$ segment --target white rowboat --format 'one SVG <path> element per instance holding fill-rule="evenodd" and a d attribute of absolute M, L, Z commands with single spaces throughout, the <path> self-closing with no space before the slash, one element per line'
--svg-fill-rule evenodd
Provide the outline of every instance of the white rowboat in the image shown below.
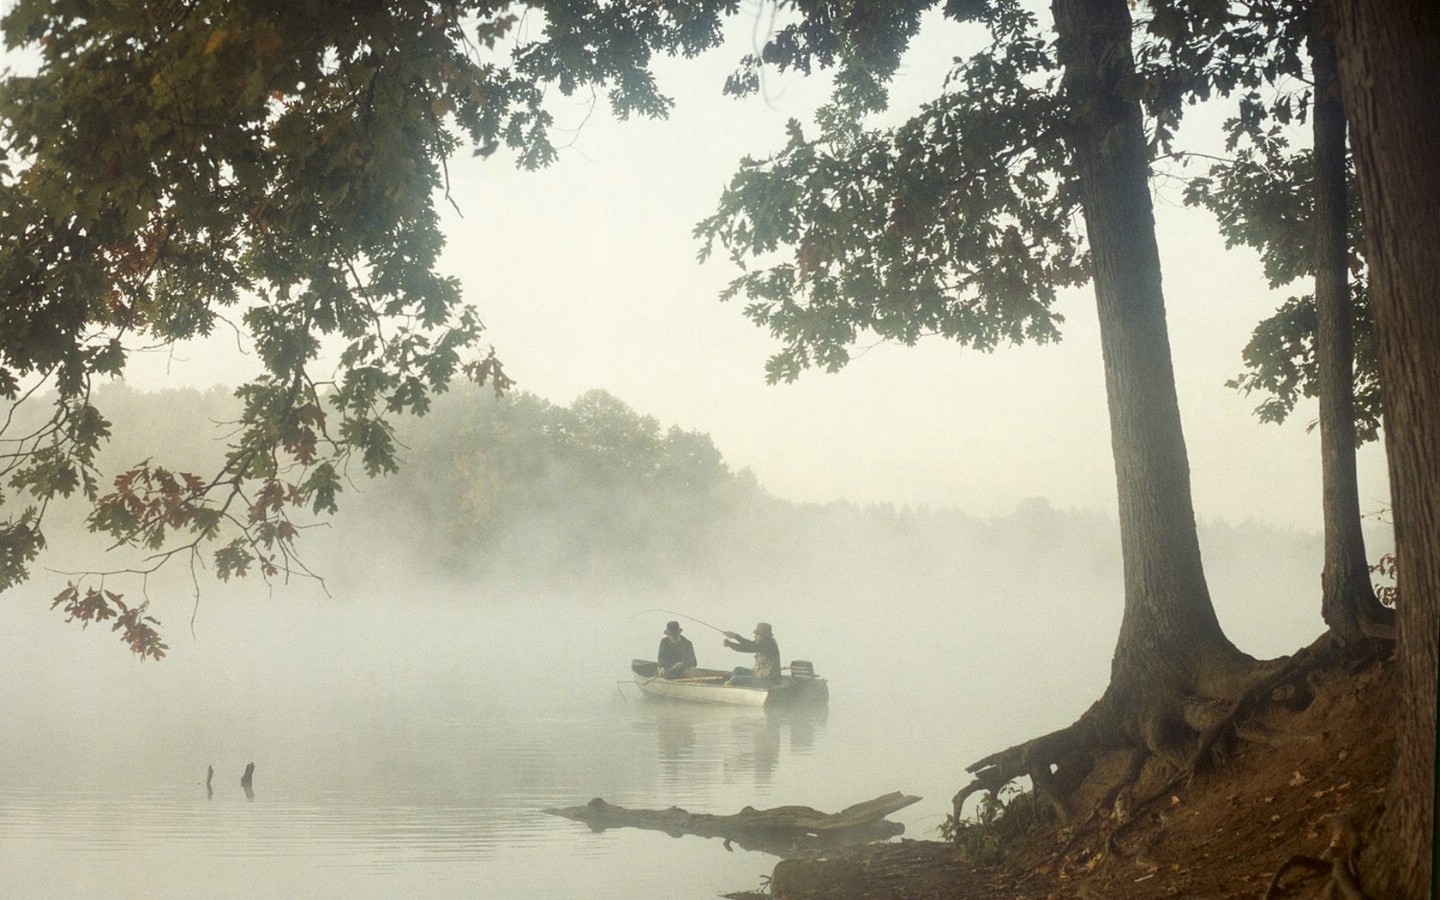
<path fill-rule="evenodd" d="M 772 707 L 784 705 L 825 705 L 828 700 L 828 685 L 825 679 L 815 676 L 809 662 L 793 661 L 789 673 L 766 685 L 729 684 L 730 672 L 710 669 L 694 669 L 683 678 L 667 679 L 658 676 L 658 662 L 636 659 L 631 666 L 636 684 L 644 695 L 661 699 L 710 704 L 755 707 Z"/>

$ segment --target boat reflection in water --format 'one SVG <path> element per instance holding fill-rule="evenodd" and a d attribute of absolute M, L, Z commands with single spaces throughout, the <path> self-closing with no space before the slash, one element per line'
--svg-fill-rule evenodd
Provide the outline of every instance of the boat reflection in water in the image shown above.
<path fill-rule="evenodd" d="M 731 706 L 668 701 L 648 698 L 639 706 L 637 723 L 645 730 L 653 729 L 662 784 L 674 794 L 675 801 L 705 802 L 709 785 L 751 780 L 758 788 L 770 785 L 781 760 L 811 755 L 828 716 L 827 706 Z"/>
<path fill-rule="evenodd" d="M 796 677 L 794 662 L 783 687 L 760 688 L 726 685 L 724 671 L 696 670 L 693 679 L 658 679 L 656 662 L 635 660 L 631 667 L 646 702 L 637 722 L 654 729 L 661 771 L 660 792 L 669 802 L 712 806 L 716 799 L 709 785 L 738 783 L 737 776 L 753 775 L 755 786 L 768 789 L 782 756 L 791 762 L 812 753 L 828 717 L 828 687 L 805 662 Z M 796 805 L 763 809 L 747 804 L 732 816 L 689 811 L 676 804 L 662 809 L 635 809 L 616 806 L 598 797 L 581 807 L 550 808 L 544 812 L 586 823 L 593 830 L 635 828 L 721 839 L 727 849 L 753 850 L 784 857 L 813 855 L 843 845 L 887 840 L 904 832 L 904 826 L 885 817 L 920 800 L 897 792 L 830 813 Z"/>

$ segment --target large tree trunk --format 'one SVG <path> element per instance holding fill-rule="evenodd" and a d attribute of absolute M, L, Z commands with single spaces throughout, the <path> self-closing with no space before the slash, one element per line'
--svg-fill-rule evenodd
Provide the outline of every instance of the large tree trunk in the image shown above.
<path fill-rule="evenodd" d="M 1064 796 L 1081 782 L 1097 752 L 1129 746 L 1167 755 L 1206 724 L 1193 715 L 1204 706 L 1193 700 L 1237 700 L 1263 673 L 1225 637 L 1215 614 L 1203 573 L 1166 321 L 1158 250 L 1148 184 L 1148 157 L 1139 104 L 1127 87 L 1132 83 L 1131 22 L 1127 0 L 1056 0 L 1052 3 L 1070 118 L 1068 141 L 1074 156 L 1093 265 L 1118 492 L 1125 600 L 1110 682 L 1104 696 L 1073 725 L 982 759 L 968 767 L 976 779 L 953 799 L 957 819 L 968 796 L 979 790 L 994 791 L 1014 777 L 1027 774 L 1063 817 L 1071 813 Z"/>
<path fill-rule="evenodd" d="M 1390 614 L 1376 599 L 1370 580 L 1363 538 L 1355 455 L 1357 436 L 1354 418 L 1353 312 L 1348 275 L 1346 160 L 1346 130 L 1335 56 L 1332 9 L 1329 0 L 1317 0 L 1308 42 L 1315 84 L 1312 124 L 1314 142 L 1315 300 L 1318 321 L 1316 342 L 1321 448 L 1324 540 L 1324 565 L 1322 575 L 1322 617 L 1340 643 L 1353 648 L 1365 644 L 1364 624 L 1385 622 Z"/>
<path fill-rule="evenodd" d="M 1364 876 L 1375 894 L 1409 898 L 1429 897 L 1436 870 L 1436 712 L 1440 646 L 1440 251 L 1440 117 L 1435 86 L 1440 83 L 1440 5 L 1431 0 L 1338 0 L 1340 70 L 1352 135 L 1366 229 L 1373 315 L 1386 409 L 1386 437 L 1396 537 L 1399 694 L 1397 759 L 1384 810 L 1367 853 Z"/>
<path fill-rule="evenodd" d="M 1133 75 L 1130 13 L 1126 0 L 1055 0 L 1053 6 L 1065 87 L 1072 111 L 1070 136 L 1092 256 L 1118 492 L 1126 606 L 1113 662 L 1111 693 L 1139 712 L 1146 739 L 1155 739 L 1170 729 L 1177 699 L 1185 693 L 1224 697 L 1234 693 L 1237 676 L 1250 672 L 1253 662 L 1226 639 L 1215 615 L 1203 571 L 1192 502 L 1188 464 L 1174 380 L 1149 185 L 1148 155 L 1138 100 L 1126 88 Z"/>

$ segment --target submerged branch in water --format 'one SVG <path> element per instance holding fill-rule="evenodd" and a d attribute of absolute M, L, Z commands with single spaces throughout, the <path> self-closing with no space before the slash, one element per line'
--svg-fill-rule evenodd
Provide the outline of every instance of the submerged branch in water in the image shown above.
<path fill-rule="evenodd" d="M 547 813 L 583 822 L 597 831 L 613 827 L 631 827 L 662 831 L 673 836 L 690 835 L 721 838 L 745 848 L 784 856 L 816 851 L 841 845 L 880 841 L 903 833 L 904 825 L 886 820 L 889 814 L 918 802 L 920 797 L 893 792 L 846 808 L 838 813 L 826 813 L 802 806 L 785 806 L 762 810 L 746 807 L 734 815 L 692 813 L 677 807 L 660 810 L 623 808 L 597 797 L 584 806 L 543 810 Z"/>

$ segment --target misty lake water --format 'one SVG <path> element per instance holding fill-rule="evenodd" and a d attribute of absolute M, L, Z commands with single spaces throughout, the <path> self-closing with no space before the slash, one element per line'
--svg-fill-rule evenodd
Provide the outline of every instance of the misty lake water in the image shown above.
<path fill-rule="evenodd" d="M 173 653 L 161 663 L 134 663 L 104 627 L 81 632 L 35 601 L 11 602 L 20 635 L 5 653 L 0 689 L 7 725 L 0 743 L 0 882 L 7 895 L 34 897 L 706 897 L 759 886 L 778 857 L 725 846 L 718 840 L 625 829 L 598 832 L 541 811 L 600 798 L 625 806 L 726 813 L 795 803 L 830 811 L 898 789 L 924 800 L 894 815 L 910 837 L 934 838 L 968 762 L 1070 721 L 1103 690 L 1119 612 L 1118 592 L 1107 595 L 1044 608 L 999 593 L 948 603 L 902 593 L 820 601 L 734 599 L 672 606 L 727 628 L 748 631 L 756 618 L 773 620 L 785 660 L 808 658 L 831 683 L 831 703 L 823 715 L 792 717 L 642 701 L 629 679 L 628 660 L 653 655 L 667 615 L 638 600 L 465 598 L 301 602 L 205 599 L 193 640 L 184 622 L 166 623 Z M 702 665 L 731 667 L 748 659 L 722 647 L 718 633 L 685 619 Z M 254 761 L 253 799 L 240 789 L 241 770 Z M 213 798 L 203 786 L 208 765 L 215 766 Z"/>

